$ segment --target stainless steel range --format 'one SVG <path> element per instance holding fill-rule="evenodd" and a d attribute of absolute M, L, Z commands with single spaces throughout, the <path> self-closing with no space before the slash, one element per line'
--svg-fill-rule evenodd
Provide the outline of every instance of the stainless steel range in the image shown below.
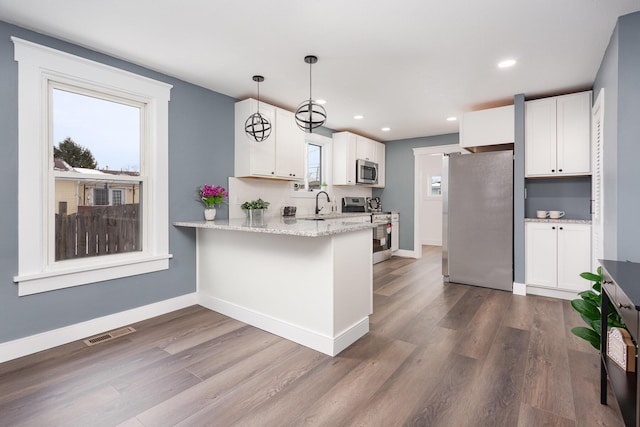
<path fill-rule="evenodd" d="M 379 198 L 351 197 L 346 197 L 342 199 L 342 212 L 360 213 L 371 213 L 371 222 L 377 226 L 373 229 L 373 263 L 375 264 L 389 259 L 392 255 L 392 235 L 393 231 L 392 222 L 392 212 L 384 212 Z"/>

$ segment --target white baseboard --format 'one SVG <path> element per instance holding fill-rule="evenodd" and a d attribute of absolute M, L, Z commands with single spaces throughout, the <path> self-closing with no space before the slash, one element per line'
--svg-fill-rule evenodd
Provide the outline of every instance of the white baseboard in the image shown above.
<path fill-rule="evenodd" d="M 0 343 L 0 363 L 38 352 L 114 329 L 197 304 L 196 292 L 117 313 L 56 329 L 11 341 Z"/>
<path fill-rule="evenodd" d="M 432 239 L 426 239 L 421 242 L 422 245 L 435 246 L 442 246 L 442 240 Z"/>
<path fill-rule="evenodd" d="M 335 356 L 369 331 L 369 321 L 368 316 L 335 336 L 331 337 L 285 322 L 281 320 L 237 305 L 221 299 L 203 295 L 199 295 L 199 304 L 204 307 L 284 338 L 331 356 Z"/>
<path fill-rule="evenodd" d="M 527 293 L 529 294 L 548 297 L 568 300 L 572 300 L 577 298 L 578 291 L 571 291 L 567 290 L 546 288 L 542 287 L 538 287 L 527 285 Z"/>
<path fill-rule="evenodd" d="M 394 252 L 393 252 L 392 256 L 396 256 L 409 258 L 413 258 L 417 259 L 421 258 L 421 252 L 416 251 L 404 250 L 400 249 Z"/>
<path fill-rule="evenodd" d="M 513 294 L 518 295 L 526 296 L 527 292 L 527 288 L 526 284 L 514 282 L 513 285 Z"/>

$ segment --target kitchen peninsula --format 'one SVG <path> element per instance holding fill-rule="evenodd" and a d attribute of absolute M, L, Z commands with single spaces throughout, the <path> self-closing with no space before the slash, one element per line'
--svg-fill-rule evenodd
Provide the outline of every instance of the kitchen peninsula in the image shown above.
<path fill-rule="evenodd" d="M 372 223 L 350 222 L 347 217 L 328 220 L 266 218 L 264 223 L 257 225 L 248 223 L 245 219 L 185 222 L 175 222 L 175 226 L 196 228 L 198 297 L 200 305 L 329 355 L 334 356 L 368 332 L 369 328 L 369 316 L 372 312 Z"/>

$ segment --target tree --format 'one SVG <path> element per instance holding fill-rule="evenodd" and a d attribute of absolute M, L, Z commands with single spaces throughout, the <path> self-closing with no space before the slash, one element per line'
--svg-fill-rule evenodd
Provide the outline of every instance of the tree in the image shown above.
<path fill-rule="evenodd" d="M 74 167 L 78 167 L 90 169 L 97 169 L 97 162 L 89 149 L 82 146 L 82 145 L 75 143 L 69 136 L 66 139 L 58 144 L 58 147 L 54 146 L 54 158 L 61 158 L 71 166 Z"/>

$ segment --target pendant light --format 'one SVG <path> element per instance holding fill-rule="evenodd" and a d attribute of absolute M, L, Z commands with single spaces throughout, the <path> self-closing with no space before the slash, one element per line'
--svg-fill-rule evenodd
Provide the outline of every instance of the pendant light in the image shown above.
<path fill-rule="evenodd" d="M 295 120 L 299 128 L 308 133 L 312 133 L 313 129 L 320 127 L 325 123 L 327 115 L 324 107 L 313 100 L 311 93 L 311 85 L 312 81 L 311 76 L 311 66 L 318 61 L 318 57 L 311 55 L 304 57 L 305 63 L 309 64 L 309 70 L 310 90 L 309 99 L 302 102 L 298 107 L 295 113 Z"/>
<path fill-rule="evenodd" d="M 258 88 L 257 107 L 257 112 L 249 116 L 245 123 L 245 131 L 247 135 L 257 142 L 265 141 L 270 135 L 272 126 L 267 117 L 259 112 L 260 97 L 259 92 L 259 84 L 265 80 L 263 76 L 256 75 L 252 78 L 257 84 Z"/>

